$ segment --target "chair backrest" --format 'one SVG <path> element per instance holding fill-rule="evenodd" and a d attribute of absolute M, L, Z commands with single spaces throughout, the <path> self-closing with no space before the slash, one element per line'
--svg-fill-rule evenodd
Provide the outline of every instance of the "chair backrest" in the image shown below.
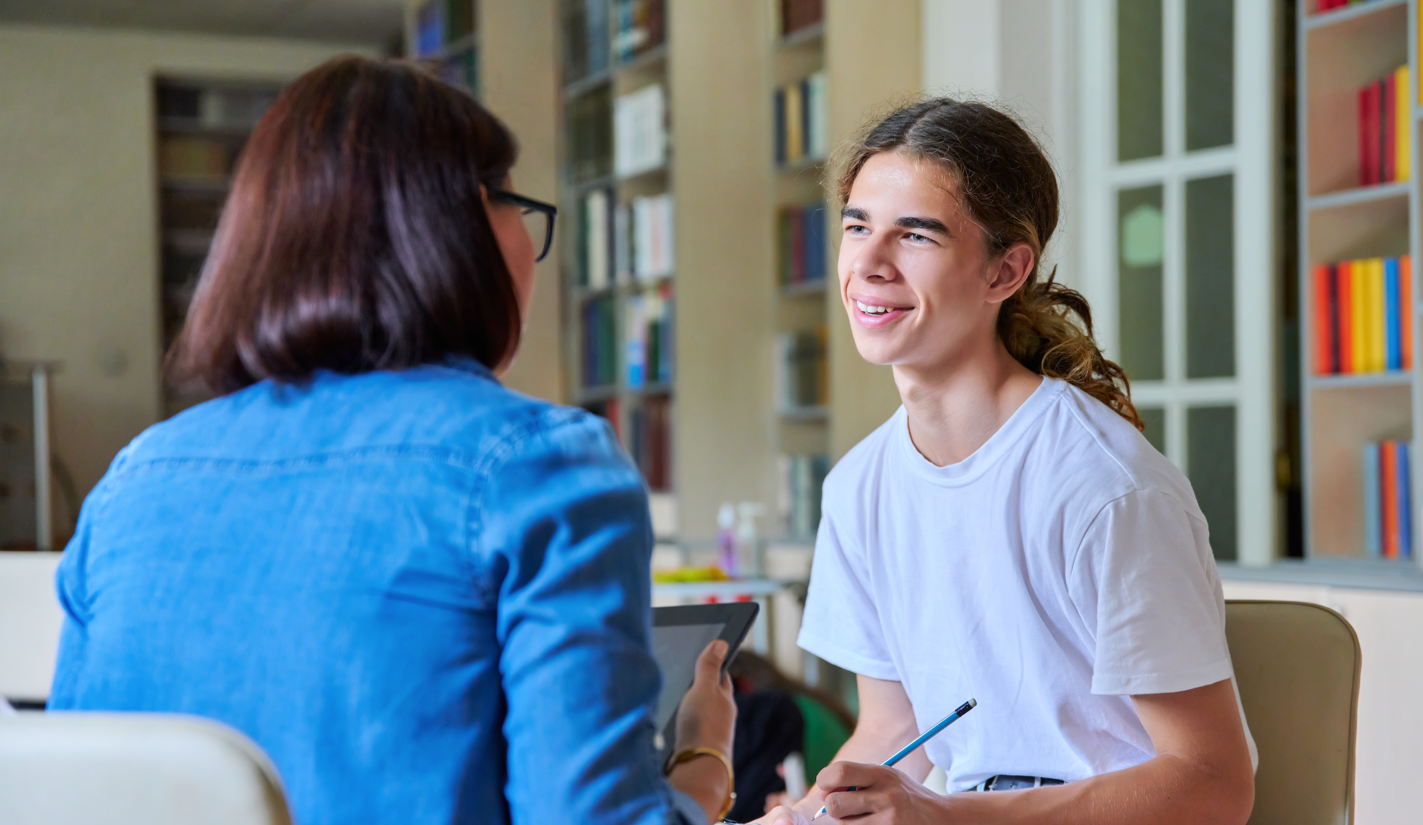
<path fill-rule="evenodd" d="M 0 805 L 6 825 L 241 825 L 292 825 L 276 770 L 257 744 L 226 726 L 194 717 L 156 714 L 23 713 L 0 719 Z"/>
<path fill-rule="evenodd" d="M 1340 614 L 1322 606 L 1300 602 L 1230 601 L 1226 602 L 1226 632 L 1243 709 L 1259 752 L 1255 804 L 1250 823 L 1289 823 L 1293 825 L 1349 825 L 1353 821 L 1355 740 L 1361 656 L 1355 631 Z"/>

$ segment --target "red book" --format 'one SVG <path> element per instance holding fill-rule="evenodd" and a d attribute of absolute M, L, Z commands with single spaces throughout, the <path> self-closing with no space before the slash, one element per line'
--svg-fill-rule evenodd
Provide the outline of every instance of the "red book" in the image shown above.
<path fill-rule="evenodd" d="M 1413 354 L 1412 331 L 1412 319 L 1414 312 L 1412 298 L 1411 257 L 1406 255 L 1399 258 L 1399 298 L 1401 357 L 1402 368 L 1407 370 L 1412 368 Z"/>
<path fill-rule="evenodd" d="M 1370 129 L 1372 102 L 1371 84 L 1358 89 L 1358 100 L 1359 185 L 1363 187 L 1377 182 L 1372 179 L 1373 161 L 1371 148 L 1372 142 L 1372 133 Z"/>
<path fill-rule="evenodd" d="M 1379 487 L 1381 502 L 1381 525 L 1382 553 L 1385 558 L 1398 558 L 1400 545 L 1397 479 L 1397 452 L 1393 441 L 1387 440 L 1380 445 L 1379 465 L 1380 481 Z"/>
<path fill-rule="evenodd" d="M 1389 182 L 1397 180 L 1396 161 L 1396 77 L 1391 72 L 1378 82 L 1382 98 L 1380 108 L 1382 159 L 1382 180 Z"/>
<path fill-rule="evenodd" d="M 1331 267 L 1327 265 L 1316 265 L 1313 270 L 1314 286 L 1314 302 L 1313 313 L 1316 344 L 1314 360 L 1316 374 L 1328 374 L 1334 372 L 1333 355 L 1335 348 L 1333 337 L 1333 308 L 1330 296 Z"/>

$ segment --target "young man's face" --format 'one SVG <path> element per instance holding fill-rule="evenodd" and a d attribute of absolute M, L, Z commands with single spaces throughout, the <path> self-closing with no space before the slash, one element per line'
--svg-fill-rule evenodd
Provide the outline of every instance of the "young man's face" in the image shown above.
<path fill-rule="evenodd" d="M 857 176 L 842 213 L 842 234 L 838 262 L 840 290 L 859 353 L 870 363 L 930 368 L 947 363 L 966 350 L 965 343 L 994 333 L 998 304 L 989 298 L 996 268 L 987 253 L 982 230 L 962 213 L 956 194 L 958 184 L 941 165 L 897 152 L 884 152 L 870 157 Z"/>

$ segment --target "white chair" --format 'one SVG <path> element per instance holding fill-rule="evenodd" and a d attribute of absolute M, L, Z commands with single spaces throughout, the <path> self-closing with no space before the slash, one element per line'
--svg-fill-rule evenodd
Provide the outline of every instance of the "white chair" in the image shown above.
<path fill-rule="evenodd" d="M 24 713 L 0 718 L 0 821 L 11 825 L 292 825 L 275 766 L 254 742 L 231 728 L 196 717 L 154 714 Z"/>

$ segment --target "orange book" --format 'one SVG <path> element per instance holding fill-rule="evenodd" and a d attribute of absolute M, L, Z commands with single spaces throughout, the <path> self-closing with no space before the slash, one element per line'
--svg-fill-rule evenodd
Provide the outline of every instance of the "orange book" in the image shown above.
<path fill-rule="evenodd" d="M 1339 346 L 1339 372 L 1344 373 L 1355 373 L 1354 320 L 1353 307 L 1354 303 L 1353 288 L 1353 267 L 1351 262 L 1345 261 L 1337 264 L 1337 303 L 1335 308 L 1338 315 Z"/>
<path fill-rule="evenodd" d="M 1397 454 L 1393 441 L 1386 441 L 1380 445 L 1379 475 L 1379 488 L 1381 501 L 1382 555 L 1386 558 L 1398 558 L 1400 545 L 1397 478 Z"/>
<path fill-rule="evenodd" d="M 1412 299 L 1411 258 L 1406 255 L 1399 258 L 1399 297 L 1401 356 L 1402 367 L 1406 370 L 1412 368 L 1413 352 L 1412 333 L 1414 310 Z"/>

